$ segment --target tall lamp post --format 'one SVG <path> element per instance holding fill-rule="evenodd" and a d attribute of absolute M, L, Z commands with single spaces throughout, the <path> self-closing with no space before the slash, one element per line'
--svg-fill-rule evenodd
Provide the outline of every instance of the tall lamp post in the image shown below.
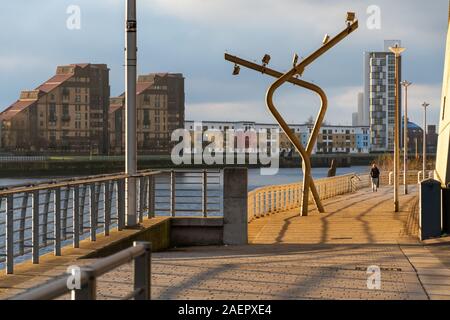
<path fill-rule="evenodd" d="M 125 46 L 125 76 L 126 80 L 125 85 L 125 117 L 126 145 L 125 170 L 128 177 L 126 180 L 126 195 L 125 199 L 126 217 L 126 227 L 133 227 L 137 225 L 136 192 L 136 178 L 132 177 L 137 174 L 137 165 L 136 120 L 136 89 L 137 67 L 137 33 L 136 10 L 136 0 L 126 0 Z"/>
<path fill-rule="evenodd" d="M 425 102 L 421 105 L 424 109 L 424 120 L 423 139 L 423 174 L 422 176 L 424 181 L 426 179 L 426 175 L 425 177 L 426 172 L 427 152 L 426 148 L 427 144 L 427 139 L 426 135 L 427 129 L 427 109 L 430 105 L 429 103 Z"/>
<path fill-rule="evenodd" d="M 409 152 L 408 147 L 408 88 L 412 83 L 406 80 L 401 82 L 405 90 L 405 98 L 404 119 L 404 129 L 403 133 L 404 137 L 404 194 L 407 195 L 408 193 L 408 156 Z"/>
<path fill-rule="evenodd" d="M 399 150 L 400 136 L 400 130 L 399 126 L 400 122 L 399 116 L 400 106 L 400 62 L 401 54 L 406 50 L 398 45 L 389 48 L 391 52 L 395 54 L 395 89 L 395 113 L 394 136 L 394 211 L 399 213 L 399 172 L 400 154 Z"/>

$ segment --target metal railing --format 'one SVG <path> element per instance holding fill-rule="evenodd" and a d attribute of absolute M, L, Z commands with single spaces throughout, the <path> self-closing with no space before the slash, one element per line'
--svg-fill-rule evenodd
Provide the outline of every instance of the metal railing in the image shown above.
<path fill-rule="evenodd" d="M 260 188 L 250 192 L 248 195 L 248 222 L 254 221 L 254 219 L 277 213 L 300 208 L 302 189 L 302 183 L 295 183 L 293 184 L 272 186 Z M 355 192 L 370 185 L 370 180 L 368 175 L 362 176 L 357 176 L 356 173 L 342 176 L 317 180 L 316 185 L 319 196 L 321 200 L 329 199 L 337 196 Z M 312 199 L 309 203 L 312 204 Z"/>
<path fill-rule="evenodd" d="M 7 275 L 14 273 L 14 264 L 31 258 L 34 264 L 38 264 L 40 255 L 53 251 L 56 256 L 60 256 L 62 247 L 69 244 L 78 249 L 81 240 L 88 238 L 95 242 L 98 234 L 109 236 L 111 229 L 123 230 L 125 226 L 125 183 L 127 176 L 123 174 L 87 177 L 67 180 L 59 180 L 28 186 L 16 186 L 8 189 L 0 190 L 0 269 L 6 266 Z M 137 215 L 140 223 L 145 218 L 160 216 L 199 216 L 206 217 L 210 215 L 220 216 L 222 212 L 221 170 L 200 170 L 196 171 L 174 170 L 170 171 L 143 171 L 135 175 L 137 186 Z"/>
<path fill-rule="evenodd" d="M 5 162 L 40 162 L 48 160 L 48 157 L 44 156 L 0 156 L 0 163 Z"/>
<path fill-rule="evenodd" d="M 80 268 L 75 272 L 62 276 L 43 285 L 29 290 L 10 299 L 11 300 L 50 300 L 55 299 L 70 292 L 72 300 L 96 300 L 97 278 L 113 270 L 122 265 L 134 260 L 134 290 L 124 296 L 123 300 L 128 300 L 132 299 L 139 300 L 150 300 L 151 296 L 151 244 L 147 242 L 135 242 L 133 247 L 129 248 L 111 256 L 101 259 L 89 266 Z"/>
<path fill-rule="evenodd" d="M 415 184 L 420 184 L 423 179 L 423 171 L 411 170 L 409 170 L 407 176 L 407 180 L 408 184 L 414 185 Z M 394 181 L 394 174 L 391 170 L 391 172 L 385 173 L 384 178 L 385 183 L 382 184 L 385 184 L 388 182 L 389 185 L 393 185 Z M 404 175 L 403 171 L 399 173 L 399 181 L 400 185 L 404 185 Z M 426 178 L 434 178 L 434 171 L 426 171 Z"/>

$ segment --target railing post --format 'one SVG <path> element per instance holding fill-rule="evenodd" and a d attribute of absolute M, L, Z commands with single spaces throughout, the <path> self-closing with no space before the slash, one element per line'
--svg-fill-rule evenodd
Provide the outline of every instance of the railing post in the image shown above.
<path fill-rule="evenodd" d="M 176 207 L 175 209 L 176 201 L 176 182 L 175 171 L 172 170 L 170 173 L 170 213 L 172 217 L 175 217 L 176 213 Z"/>
<path fill-rule="evenodd" d="M 96 298 L 96 282 L 95 271 L 89 267 L 86 267 L 81 270 L 81 273 L 85 275 L 86 278 L 87 276 L 87 280 L 86 282 L 82 284 L 81 289 L 75 289 L 71 291 L 71 299 L 74 300 L 95 300 Z"/>
<path fill-rule="evenodd" d="M 80 216 L 79 195 L 79 186 L 74 186 L 73 189 L 73 247 L 75 248 L 79 248 L 80 236 Z"/>
<path fill-rule="evenodd" d="M 104 234 L 105 236 L 109 236 L 110 232 L 111 212 L 111 191 L 112 187 L 109 181 L 108 181 L 104 183 L 104 202 L 105 200 L 104 207 L 105 208 L 104 215 Z"/>
<path fill-rule="evenodd" d="M 149 218 L 155 216 L 155 180 L 154 176 L 149 176 L 148 179 L 148 185 L 149 183 L 148 190 L 148 210 L 149 210 L 148 214 Z"/>
<path fill-rule="evenodd" d="M 14 274 L 14 221 L 13 223 L 14 217 L 14 195 L 8 195 L 6 202 L 6 274 Z"/>
<path fill-rule="evenodd" d="M 125 180 L 121 179 L 117 181 L 117 209 L 118 227 L 118 231 L 124 230 L 123 229 L 125 225 Z"/>
<path fill-rule="evenodd" d="M 68 187 L 67 186 L 64 195 L 64 197 L 63 202 L 64 200 L 64 205 L 62 209 L 62 225 L 63 223 L 62 232 L 64 240 L 67 240 L 67 224 L 68 214 L 67 216 L 68 210 L 68 206 L 70 195 L 70 188 Z"/>
<path fill-rule="evenodd" d="M 96 226 L 97 228 L 96 219 L 96 189 L 96 185 L 97 184 L 93 183 L 89 186 L 90 188 L 90 240 L 92 241 L 96 241 Z"/>
<path fill-rule="evenodd" d="M 142 223 L 143 221 L 144 210 L 145 198 L 145 182 L 144 177 L 141 177 L 138 179 L 139 183 L 139 215 L 138 220 L 139 218 L 139 223 Z"/>
<path fill-rule="evenodd" d="M 151 298 L 151 243 L 147 242 L 134 242 L 134 247 L 139 245 L 144 246 L 145 250 L 144 254 L 139 256 L 134 259 L 134 289 L 139 290 L 136 296 L 135 295 L 135 300 L 150 300 Z"/>
<path fill-rule="evenodd" d="M 33 192 L 32 197 L 32 263 L 35 264 L 39 264 L 39 227 L 40 229 L 39 222 L 39 191 L 37 190 Z"/>
<path fill-rule="evenodd" d="M 208 214 L 207 211 L 207 170 L 203 170 L 202 173 L 202 209 L 203 217 L 205 217 L 206 218 Z"/>
<path fill-rule="evenodd" d="M 85 227 L 84 223 L 84 218 L 85 206 L 87 191 L 88 186 L 87 185 L 83 185 L 82 193 L 81 197 L 80 214 L 80 218 L 79 222 L 80 228 L 80 234 L 84 234 Z"/>
<path fill-rule="evenodd" d="M 47 233 L 48 227 L 49 204 L 50 204 L 51 191 L 50 189 L 46 191 L 44 202 L 43 221 L 42 241 L 45 246 L 47 246 L 48 241 L 47 237 L 48 237 Z"/>
<path fill-rule="evenodd" d="M 261 195 L 260 192 L 256 192 L 254 195 L 254 201 L 255 211 L 255 215 L 253 215 L 257 218 L 260 218 L 261 216 L 260 198 Z"/>
<path fill-rule="evenodd" d="M 57 187 L 54 191 L 54 245 L 54 255 L 57 256 L 61 256 L 61 189 Z"/>
<path fill-rule="evenodd" d="M 30 195 L 26 192 L 23 194 L 21 207 L 21 211 L 19 225 L 19 255 L 24 255 L 25 247 L 25 224 L 28 201 L 28 196 Z"/>

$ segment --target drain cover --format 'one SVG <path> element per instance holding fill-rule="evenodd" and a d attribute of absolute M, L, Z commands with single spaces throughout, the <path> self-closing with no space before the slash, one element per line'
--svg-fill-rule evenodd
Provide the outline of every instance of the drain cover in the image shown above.
<path fill-rule="evenodd" d="M 382 271 L 387 272 L 402 272 L 402 269 L 400 268 L 387 268 L 383 267 L 379 269 Z M 358 271 L 362 271 L 366 272 L 368 268 L 366 267 L 358 267 L 360 266 L 354 268 L 356 269 L 354 270 Z"/>

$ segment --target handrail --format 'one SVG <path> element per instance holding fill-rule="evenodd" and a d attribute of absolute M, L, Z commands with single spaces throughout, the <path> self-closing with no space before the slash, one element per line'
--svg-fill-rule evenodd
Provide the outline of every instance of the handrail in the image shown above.
<path fill-rule="evenodd" d="M 32 264 L 39 264 L 40 255 L 53 251 L 56 257 L 62 254 L 62 247 L 71 245 L 78 249 L 82 240 L 96 241 L 98 235 L 102 234 L 107 237 L 113 229 L 121 232 L 126 226 L 125 203 L 126 199 L 125 182 L 129 176 L 122 173 L 114 174 L 65 179 L 11 187 L 0 191 L 0 269 L 5 268 L 7 274 L 14 274 L 15 259 L 32 260 Z M 187 215 L 220 216 L 223 211 L 222 202 L 224 192 L 221 188 L 222 170 L 168 169 L 156 171 L 152 170 L 140 171 L 135 175 L 137 192 L 136 214 L 141 224 L 145 218 L 150 219 L 158 215 L 167 216 Z"/>
<path fill-rule="evenodd" d="M 134 178 L 145 177 L 161 174 L 163 171 L 142 171 L 135 175 L 120 174 L 116 174 L 96 176 L 90 176 L 78 178 L 65 179 L 57 180 L 36 184 L 31 184 L 18 186 L 8 187 L 0 189 L 0 197 L 4 197 L 9 195 L 18 193 L 27 192 L 39 191 L 48 189 L 57 188 L 71 187 L 86 184 L 96 183 L 109 181 L 113 181 L 125 179 L 130 177 Z"/>
<path fill-rule="evenodd" d="M 300 207 L 302 199 L 302 185 L 300 182 L 290 184 L 269 186 L 256 189 L 248 193 L 248 221 L 250 222 L 257 218 L 276 213 L 291 210 L 295 210 Z M 370 181 L 369 176 L 359 176 L 355 174 L 349 174 L 347 175 L 321 179 L 316 181 L 317 190 L 321 200 L 325 200 L 336 196 L 351 193 L 370 185 Z M 307 203 L 312 204 L 312 199 Z"/>
<path fill-rule="evenodd" d="M 68 284 L 72 279 L 72 275 L 64 275 L 48 283 L 38 287 L 33 288 L 24 293 L 14 296 L 9 300 L 50 300 L 55 299 L 71 291 L 71 296 L 72 300 L 96 300 L 96 278 L 97 278 L 133 260 L 135 261 L 134 284 L 134 291 L 126 296 L 128 298 L 134 298 L 137 300 L 150 300 L 151 296 L 151 243 L 147 242 L 134 242 L 134 246 L 108 257 L 101 259 L 89 266 L 80 268 L 79 279 L 76 279 L 81 287 L 73 289 L 69 288 Z"/>

